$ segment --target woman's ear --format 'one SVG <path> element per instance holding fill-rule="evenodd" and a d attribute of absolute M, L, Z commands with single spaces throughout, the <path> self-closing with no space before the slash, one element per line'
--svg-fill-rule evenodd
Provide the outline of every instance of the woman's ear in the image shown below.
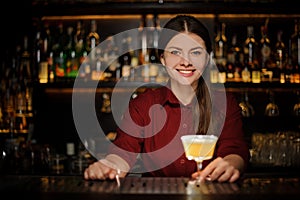
<path fill-rule="evenodd" d="M 161 65 L 165 65 L 165 61 L 164 56 L 162 53 L 160 56 L 160 62 L 163 64 Z"/>

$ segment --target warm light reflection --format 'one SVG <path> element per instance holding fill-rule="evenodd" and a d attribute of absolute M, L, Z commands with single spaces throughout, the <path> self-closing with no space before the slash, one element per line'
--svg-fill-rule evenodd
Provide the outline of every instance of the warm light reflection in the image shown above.
<path fill-rule="evenodd" d="M 133 15 L 88 15 L 68 16 L 46 16 L 42 17 L 42 20 L 81 20 L 102 19 L 140 19 L 140 15 L 136 14 L 131 14 Z M 218 19 L 225 18 L 255 18 L 299 18 L 300 14 L 218 14 Z M 217 16 L 214 14 L 193 14 L 189 13 L 189 15 L 192 15 L 198 18 L 214 18 Z M 175 14 L 161 14 L 159 15 L 160 19 L 168 19 L 173 17 L 177 15 Z M 153 14 L 149 14 L 145 17 L 151 19 L 152 19 Z"/>
<path fill-rule="evenodd" d="M 89 20 L 96 19 L 94 20 L 101 19 L 140 19 L 140 15 L 136 14 L 132 14 L 134 15 L 87 15 L 69 16 L 46 16 L 42 17 L 42 20 Z M 213 18 L 216 16 L 213 14 L 192 14 L 196 17 L 201 18 Z M 158 16 L 160 16 L 160 19 L 166 19 L 171 18 L 177 15 L 178 14 L 162 14 Z M 152 14 L 148 14 L 147 16 L 146 14 L 146 18 L 152 19 L 153 15 Z"/>

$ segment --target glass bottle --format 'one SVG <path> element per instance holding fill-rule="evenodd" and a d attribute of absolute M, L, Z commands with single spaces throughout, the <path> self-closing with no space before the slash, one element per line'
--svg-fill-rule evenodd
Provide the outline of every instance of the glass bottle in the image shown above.
<path fill-rule="evenodd" d="M 115 42 L 115 40 L 114 36 L 110 35 L 112 36 L 108 36 L 106 40 L 107 41 L 105 49 L 103 49 L 103 59 L 102 59 L 105 65 L 104 66 L 106 67 L 105 72 L 105 80 L 110 81 L 116 81 L 116 75 L 117 70 L 120 66 L 119 65 L 118 57 L 119 53 L 119 49 Z"/>
<path fill-rule="evenodd" d="M 268 22 L 269 20 L 267 19 L 264 26 L 261 26 L 261 32 L 260 49 L 260 63 L 262 70 L 268 70 L 270 64 L 271 48 L 271 44 L 270 40 L 268 36 Z"/>
<path fill-rule="evenodd" d="M 245 82 L 251 82 L 251 74 L 249 70 L 247 65 L 245 65 L 244 69 L 242 71 L 242 81 Z"/>
<path fill-rule="evenodd" d="M 70 174 L 73 174 L 74 172 L 75 167 L 74 166 L 74 162 L 76 159 L 75 146 L 74 142 L 67 142 L 66 145 L 66 172 Z"/>
<path fill-rule="evenodd" d="M 139 65 L 141 65 L 145 64 L 146 60 L 149 60 L 148 55 L 148 44 L 147 40 L 148 36 L 148 32 L 146 19 L 146 15 L 142 15 L 138 29 L 139 33 L 138 37 L 139 47 L 138 45 L 139 53 Z"/>
<path fill-rule="evenodd" d="M 295 19 L 294 26 L 294 32 L 291 36 L 291 56 L 293 68 L 296 65 L 300 66 L 300 21 L 299 19 Z"/>
<path fill-rule="evenodd" d="M 64 48 L 64 50 L 66 54 L 66 77 L 76 78 L 74 77 L 76 77 L 79 65 L 78 61 L 76 58 L 76 54 L 75 45 L 74 34 L 75 36 L 74 30 L 72 26 L 68 26 L 67 29 L 66 42 Z"/>
<path fill-rule="evenodd" d="M 129 81 L 131 73 L 131 54 L 130 49 L 131 37 L 130 37 L 126 35 L 122 39 L 122 49 L 121 54 L 122 54 L 119 58 L 119 62 L 120 66 L 118 70 L 119 70 L 118 75 L 119 76 L 121 76 L 117 78 L 123 78 L 124 81 Z"/>
<path fill-rule="evenodd" d="M 149 71 L 150 81 L 152 82 L 156 82 L 156 79 L 158 75 L 159 66 L 158 65 L 160 62 L 158 54 L 158 42 L 159 36 L 161 29 L 158 16 L 155 14 L 153 17 L 153 27 L 152 35 L 153 39 L 152 44 L 149 49 L 149 63 L 150 61 Z"/>
<path fill-rule="evenodd" d="M 152 43 L 150 47 L 149 59 L 151 63 L 157 63 L 161 62 L 159 60 L 157 49 L 158 51 L 158 41 L 161 30 L 159 19 L 157 15 L 154 15 L 153 18 L 153 24 L 152 39 L 153 37 Z"/>
<path fill-rule="evenodd" d="M 42 36 L 42 34 L 39 30 L 36 34 L 36 37 L 34 43 L 34 60 L 33 64 L 36 69 L 37 67 L 38 75 L 38 79 L 40 83 L 47 83 L 48 79 L 48 63 L 45 51 L 47 51 L 46 47 L 43 46 L 44 44 Z"/>
<path fill-rule="evenodd" d="M 55 77 L 60 79 L 65 77 L 66 73 L 66 54 L 64 50 L 64 48 L 66 41 L 66 34 L 64 28 L 64 26 L 62 22 L 59 22 L 56 30 L 55 33 L 54 39 L 54 43 L 52 47 L 53 53 L 53 59 L 55 70 Z"/>
<path fill-rule="evenodd" d="M 47 74 L 47 81 L 44 82 L 54 82 L 55 80 L 55 68 L 53 58 L 53 48 L 54 38 L 53 33 L 48 22 L 46 22 L 45 21 L 44 26 L 42 33 L 43 45 L 43 50 L 44 56 L 41 57 L 44 57 L 46 59 L 48 67 L 47 68 L 48 73 Z M 43 61 L 43 58 L 42 59 Z"/>
<path fill-rule="evenodd" d="M 277 68 L 279 68 L 281 71 L 283 68 L 283 63 L 285 62 L 286 48 L 286 47 L 283 41 L 282 40 L 283 31 L 281 30 L 280 29 L 277 33 L 277 41 L 275 45 L 275 60 Z"/>
<path fill-rule="evenodd" d="M 231 45 L 229 49 L 228 48 L 227 57 L 227 64 L 232 64 L 233 66 L 233 77 L 235 81 L 240 81 L 241 77 L 242 69 L 242 61 L 243 57 L 242 52 L 240 47 L 237 43 L 237 34 L 235 34 L 232 36 Z"/>
<path fill-rule="evenodd" d="M 220 26 L 218 30 L 217 36 L 215 38 L 215 52 L 216 64 L 225 67 L 226 63 L 227 49 L 227 38 L 225 33 L 226 25 L 225 23 L 222 23 L 218 26 Z"/>
<path fill-rule="evenodd" d="M 25 85 L 21 84 L 23 83 L 18 83 L 15 95 L 15 129 L 17 132 L 21 132 L 26 133 L 28 130 L 26 119 L 26 108 L 25 89 Z"/>
<path fill-rule="evenodd" d="M 64 49 L 66 52 L 66 54 L 71 54 L 70 51 L 74 51 L 75 46 L 74 35 L 74 30 L 73 25 L 72 27 L 71 25 L 67 27 L 66 30 L 66 36 L 65 40 Z"/>
<path fill-rule="evenodd" d="M 100 36 L 97 31 L 97 24 L 96 20 L 91 20 L 90 27 L 90 31 L 87 36 L 87 40 L 86 47 L 88 54 L 90 54 L 90 59 L 92 60 L 96 59 L 96 52 L 94 51 L 91 53 L 92 50 L 99 44 L 100 40 Z"/>
<path fill-rule="evenodd" d="M 19 67 L 19 75 L 24 76 L 22 77 L 26 83 L 31 82 L 33 79 L 33 70 L 31 64 L 32 64 L 31 60 L 32 58 L 32 54 L 30 53 L 29 46 L 29 38 L 26 34 L 23 39 L 23 46 L 21 52 L 22 52 L 21 55 L 20 61 L 16 61 L 21 65 L 15 67 Z"/>
<path fill-rule="evenodd" d="M 247 66 L 249 71 L 251 71 L 251 79 L 253 83 L 260 83 L 260 70 L 258 65 L 257 56 L 257 46 L 258 46 L 254 36 L 254 27 L 252 26 L 248 26 L 247 29 L 247 37 L 244 44 L 244 62 L 245 66 Z"/>
<path fill-rule="evenodd" d="M 292 82 L 293 63 L 292 58 L 292 43 L 291 36 L 288 41 L 288 46 L 287 51 L 288 49 L 286 61 L 284 67 L 284 80 L 282 79 L 281 78 L 282 82 Z"/>
<path fill-rule="evenodd" d="M 74 36 L 75 47 L 76 57 L 79 58 L 83 55 L 83 52 L 85 49 L 86 42 L 85 37 L 86 39 L 85 30 L 83 24 L 83 22 L 79 20 L 76 25 L 76 30 Z"/>
<path fill-rule="evenodd" d="M 275 59 L 276 69 L 274 75 L 273 73 L 274 78 L 278 78 L 282 84 L 283 83 L 285 82 L 284 76 L 285 78 L 284 71 L 284 67 L 286 52 L 286 47 L 283 41 L 282 42 L 282 37 L 283 31 L 281 30 L 280 29 L 277 33 L 277 41 L 275 45 L 275 52 L 274 50 L 275 55 Z"/>

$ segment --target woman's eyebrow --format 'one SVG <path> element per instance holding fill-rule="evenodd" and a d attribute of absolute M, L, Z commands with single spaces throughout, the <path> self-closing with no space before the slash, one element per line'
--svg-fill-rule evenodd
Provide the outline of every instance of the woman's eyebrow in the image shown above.
<path fill-rule="evenodd" d="M 172 49 L 183 50 L 181 48 L 173 46 L 171 46 L 166 49 Z"/>
<path fill-rule="evenodd" d="M 196 47 L 190 49 L 193 50 L 200 49 L 205 50 L 205 48 L 201 46 Z"/>
<path fill-rule="evenodd" d="M 171 46 L 166 49 L 167 50 L 174 49 L 182 51 L 183 49 L 179 47 L 173 46 Z M 196 46 L 198 47 L 194 47 L 189 50 L 189 51 L 193 51 L 198 49 L 205 50 L 205 48 L 201 46 Z"/>

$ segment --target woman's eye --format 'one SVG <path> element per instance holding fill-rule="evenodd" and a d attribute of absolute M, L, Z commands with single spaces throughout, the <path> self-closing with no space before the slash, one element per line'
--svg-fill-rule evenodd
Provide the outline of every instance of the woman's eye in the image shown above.
<path fill-rule="evenodd" d="M 171 54 L 176 55 L 181 55 L 181 52 L 177 50 L 173 50 L 172 49 Z"/>
<path fill-rule="evenodd" d="M 192 51 L 191 54 L 195 56 L 201 55 L 201 51 Z"/>

